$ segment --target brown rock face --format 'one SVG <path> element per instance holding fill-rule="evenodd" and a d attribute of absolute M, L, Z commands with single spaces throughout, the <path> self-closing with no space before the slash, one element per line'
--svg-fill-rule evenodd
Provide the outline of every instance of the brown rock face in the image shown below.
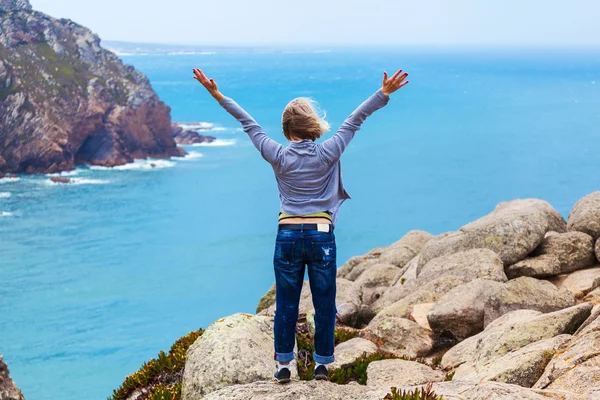
<path fill-rule="evenodd" d="M 55 172 L 71 169 L 78 163 L 111 166 L 125 164 L 136 158 L 154 157 L 159 158 L 182 155 L 172 137 L 170 109 L 158 99 L 147 78 L 132 67 L 124 65 L 116 55 L 100 47 L 100 39 L 86 28 L 66 19 L 56 19 L 32 10 L 27 0 L 0 0 L 0 172 Z"/>
<path fill-rule="evenodd" d="M 5 400 L 24 400 L 23 396 L 21 392 L 16 386 L 12 380 L 9 375 L 9 371 L 7 365 L 3 362 L 1 354 L 0 357 L 0 399 Z"/>

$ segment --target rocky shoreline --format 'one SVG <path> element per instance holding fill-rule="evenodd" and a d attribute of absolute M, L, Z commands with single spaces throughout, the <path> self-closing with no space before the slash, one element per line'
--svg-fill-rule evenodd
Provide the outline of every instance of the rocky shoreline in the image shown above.
<path fill-rule="evenodd" d="M 72 169 L 78 164 L 117 166 L 142 158 L 166 158 L 185 155 L 185 151 L 177 146 L 171 125 L 170 108 L 158 98 L 146 76 L 131 66 L 125 65 L 115 54 L 102 48 L 99 37 L 86 28 L 68 19 L 57 19 L 33 10 L 28 0 L 0 0 L 0 173 L 53 173 Z"/>
<path fill-rule="evenodd" d="M 519 199 L 499 204 L 491 213 L 452 232 L 435 236 L 422 231 L 412 231 L 394 243 L 351 258 L 338 269 L 337 287 L 338 321 L 336 329 L 335 363 L 330 368 L 331 382 L 317 382 L 309 378 L 313 363 L 310 355 L 314 316 L 309 287 L 306 281 L 302 291 L 297 336 L 297 357 L 292 384 L 280 385 L 273 382 L 273 318 L 275 298 L 272 287 L 259 302 L 256 314 L 235 314 L 214 322 L 186 347 L 178 372 L 181 378 L 164 387 L 159 384 L 140 386 L 129 380 L 113 395 L 114 400 L 160 399 L 165 392 L 173 399 L 257 399 L 271 400 L 295 397 L 305 399 L 409 399 L 391 390 L 413 392 L 428 385 L 432 392 L 423 399 L 500 400 L 529 399 L 600 400 L 600 191 L 587 195 L 575 204 L 567 221 L 547 202 L 537 199 Z M 133 375 L 153 373 L 143 369 Z"/>

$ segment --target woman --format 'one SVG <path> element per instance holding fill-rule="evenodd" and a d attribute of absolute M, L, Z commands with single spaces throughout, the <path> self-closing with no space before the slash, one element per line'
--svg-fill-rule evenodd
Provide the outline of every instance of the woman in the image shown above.
<path fill-rule="evenodd" d="M 280 203 L 279 224 L 274 255 L 274 264 L 276 283 L 276 309 L 274 326 L 276 371 L 275 377 L 279 383 L 290 382 L 290 363 L 293 359 L 298 308 L 305 270 L 307 264 L 310 285 L 315 313 L 315 350 L 313 357 L 316 363 L 314 374 L 315 379 L 328 379 L 327 365 L 334 361 L 334 331 L 337 311 L 335 303 L 336 291 L 336 247 L 334 231 L 338 211 L 343 201 L 350 198 L 342 183 L 340 156 L 368 116 L 388 103 L 390 94 L 407 84 L 407 74 L 399 70 L 390 79 L 384 71 L 382 87 L 363 103 L 348 117 L 334 136 L 319 144 L 314 142 L 329 130 L 329 124 L 319 116 L 315 103 L 310 99 L 298 98 L 291 101 L 285 108 L 282 118 L 283 133 L 290 143 L 285 147 L 269 138 L 253 118 L 233 100 L 221 94 L 214 80 L 208 79 L 200 69 L 193 69 L 195 79 L 201 83 L 222 107 L 239 121 L 255 146 L 274 169 L 279 191 Z"/>

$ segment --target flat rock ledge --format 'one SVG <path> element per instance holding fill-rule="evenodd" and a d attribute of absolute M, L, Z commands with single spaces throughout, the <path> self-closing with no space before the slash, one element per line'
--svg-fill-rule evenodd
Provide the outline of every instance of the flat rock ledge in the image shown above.
<path fill-rule="evenodd" d="M 370 387 L 357 384 L 340 385 L 329 382 L 310 380 L 312 381 L 293 381 L 288 384 L 282 385 L 272 381 L 260 381 L 242 385 L 231 386 L 212 393 L 204 397 L 205 400 L 289 400 L 321 400 L 325 399 L 330 400 L 382 400 L 389 391 L 389 389 L 378 387 Z"/>
<path fill-rule="evenodd" d="M 231 386 L 209 394 L 203 399 L 210 400 L 319 400 L 382 400 L 391 389 L 386 386 L 378 387 L 364 386 L 357 384 L 339 385 L 329 382 L 316 381 L 293 381 L 288 384 L 280 385 L 272 381 L 260 381 L 242 385 Z M 567 392 L 529 389 L 514 385 L 496 382 L 485 382 L 475 383 L 457 381 L 433 383 L 433 391 L 447 400 L 571 400 L 595 400 L 595 398 L 584 399 Z M 399 390 L 413 390 L 421 386 L 402 387 L 395 385 Z"/>

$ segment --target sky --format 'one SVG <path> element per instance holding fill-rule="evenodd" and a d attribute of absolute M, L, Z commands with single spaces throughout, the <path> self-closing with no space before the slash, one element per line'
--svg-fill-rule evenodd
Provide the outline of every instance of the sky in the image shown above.
<path fill-rule="evenodd" d="M 147 0 L 30 0 L 33 8 L 56 17 L 71 19 L 89 28 L 105 40 L 113 40 L 154 43 L 214 45 L 410 45 L 453 46 L 512 46 L 577 47 L 600 46 L 600 1 L 594 0 L 373 0 L 172 0 L 165 1 Z"/>

